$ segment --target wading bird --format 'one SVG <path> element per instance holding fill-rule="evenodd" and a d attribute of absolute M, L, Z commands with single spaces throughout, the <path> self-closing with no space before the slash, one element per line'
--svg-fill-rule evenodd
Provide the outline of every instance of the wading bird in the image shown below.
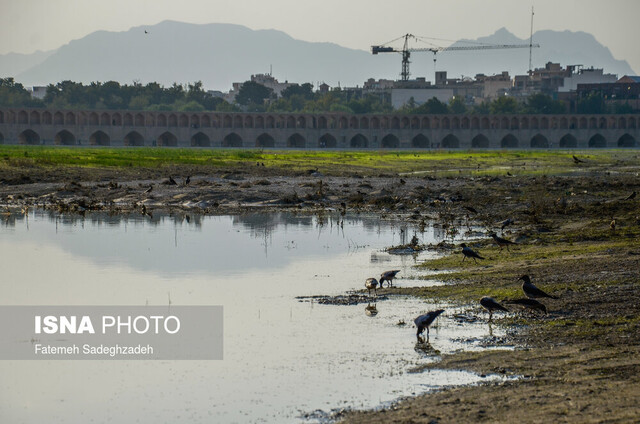
<path fill-rule="evenodd" d="M 381 289 L 383 284 L 386 280 L 388 283 L 388 287 L 392 287 L 393 281 L 393 280 L 396 276 L 396 274 L 401 271 L 399 270 L 393 270 L 389 271 L 386 271 L 382 273 L 379 282 L 380 284 Z"/>
<path fill-rule="evenodd" d="M 368 289 L 369 293 L 369 297 L 371 289 L 373 289 L 376 296 L 377 298 L 377 288 L 379 283 L 378 282 L 375 278 L 368 278 L 365 282 L 365 287 Z"/>
<path fill-rule="evenodd" d="M 463 260 L 463 261 L 468 257 L 472 258 L 474 261 L 474 263 L 477 263 L 476 259 L 479 259 L 484 260 L 485 258 L 481 256 L 476 252 L 470 248 L 464 243 L 461 244 L 462 250 L 462 254 L 464 255 Z"/>
<path fill-rule="evenodd" d="M 503 306 L 494 299 L 486 296 L 481 298 L 480 303 L 481 305 L 489 311 L 489 321 L 491 321 L 492 317 L 492 312 L 495 310 L 499 310 L 503 311 L 508 312 L 508 309 Z"/>
<path fill-rule="evenodd" d="M 417 327 L 417 331 L 416 335 L 418 340 L 426 328 L 427 331 L 427 341 L 429 337 L 429 325 L 445 310 L 441 309 L 437 310 L 428 312 L 428 313 L 418 316 L 414 321 Z"/>
<path fill-rule="evenodd" d="M 558 299 L 558 297 L 550 295 L 535 286 L 531 281 L 529 275 L 524 275 L 518 279 L 523 281 L 522 288 L 524 293 L 527 297 L 531 299 L 540 298 L 547 298 Z"/>

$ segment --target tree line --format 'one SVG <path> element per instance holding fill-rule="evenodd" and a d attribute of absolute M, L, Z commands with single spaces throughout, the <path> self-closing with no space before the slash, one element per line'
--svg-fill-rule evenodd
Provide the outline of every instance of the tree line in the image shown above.
<path fill-rule="evenodd" d="M 542 93 L 533 94 L 522 101 L 508 95 L 476 105 L 467 105 L 461 97 L 454 97 L 447 104 L 434 97 L 419 106 L 413 99 L 395 111 L 392 106 L 389 94 L 360 93 L 350 90 L 333 89 L 327 92 L 316 92 L 310 83 L 288 86 L 277 98 L 272 89 L 252 81 L 245 82 L 239 90 L 233 104 L 204 90 L 201 81 L 184 85 L 175 83 L 168 88 L 154 82 L 144 85 L 135 82 L 129 85 L 111 81 L 103 83 L 94 82 L 87 85 L 70 81 L 64 81 L 47 86 L 44 99 L 33 98 L 28 90 L 12 78 L 0 78 L 0 107 L 54 108 L 59 109 L 105 109 L 159 111 L 271 112 L 294 113 L 311 113 L 340 112 L 360 114 L 369 113 L 440 114 L 561 114 L 569 111 L 564 103 Z M 613 113 L 632 113 L 632 108 L 627 104 L 607 105 L 601 95 L 593 93 L 577 101 L 577 112 L 590 114 Z"/>

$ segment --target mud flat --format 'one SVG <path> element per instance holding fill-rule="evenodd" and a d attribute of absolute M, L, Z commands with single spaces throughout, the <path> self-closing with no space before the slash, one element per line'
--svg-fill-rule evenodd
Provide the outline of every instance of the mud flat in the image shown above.
<path fill-rule="evenodd" d="M 96 209 L 114 213 L 138 211 L 151 217 L 157 208 L 187 214 L 223 214 L 285 209 L 314 213 L 330 211 L 369 212 L 415 224 L 416 233 L 425 222 L 434 221 L 446 232 L 453 233 L 480 228 L 467 244 L 487 258 L 476 263 L 463 260 L 455 243 L 430 246 L 444 255 L 419 265 L 426 274 L 447 284 L 416 288 L 384 288 L 378 295 L 408 295 L 445 301 L 482 315 L 478 301 L 484 294 L 502 300 L 523 297 L 518 278 L 527 273 L 538 286 L 560 298 L 546 301 L 548 315 L 515 312 L 495 316 L 493 325 L 508 328 L 517 348 L 447 355 L 433 367 L 518 377 L 497 383 L 448 389 L 405 400 L 385 409 L 346 412 L 335 418 L 349 422 L 637 422 L 640 414 L 640 198 L 632 193 L 640 192 L 640 160 L 636 150 L 592 153 L 562 152 L 540 156 L 533 153 L 486 154 L 472 153 L 421 159 L 420 154 L 377 157 L 347 167 L 335 161 L 306 160 L 294 167 L 272 159 L 266 152 L 249 160 L 213 166 L 170 164 L 159 167 L 81 167 L 43 164 L 9 157 L 0 167 L 0 200 L 5 218 L 34 206 L 77 214 Z M 517 243 L 508 250 L 494 245 L 487 233 L 492 231 Z M 571 160 L 576 153 L 581 161 Z"/>

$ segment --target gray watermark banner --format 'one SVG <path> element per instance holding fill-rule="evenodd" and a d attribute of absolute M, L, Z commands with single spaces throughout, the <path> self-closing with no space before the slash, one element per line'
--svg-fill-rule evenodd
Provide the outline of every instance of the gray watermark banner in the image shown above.
<path fill-rule="evenodd" d="M 0 360 L 218 360 L 223 359 L 223 306 L 0 306 Z"/>

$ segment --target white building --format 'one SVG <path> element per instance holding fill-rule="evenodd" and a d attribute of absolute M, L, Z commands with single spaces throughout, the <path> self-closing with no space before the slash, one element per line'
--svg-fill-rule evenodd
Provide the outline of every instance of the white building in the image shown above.
<path fill-rule="evenodd" d="M 563 86 L 558 88 L 558 92 L 565 92 L 576 91 L 578 84 L 614 83 L 618 80 L 617 75 L 611 74 L 603 74 L 603 69 L 586 68 L 588 69 L 579 69 L 577 73 L 572 73 L 572 75 L 564 78 Z"/>
<path fill-rule="evenodd" d="M 30 94 L 32 98 L 36 98 L 41 100 L 45 98 L 46 92 L 47 87 L 43 86 L 33 86 L 30 90 Z"/>

